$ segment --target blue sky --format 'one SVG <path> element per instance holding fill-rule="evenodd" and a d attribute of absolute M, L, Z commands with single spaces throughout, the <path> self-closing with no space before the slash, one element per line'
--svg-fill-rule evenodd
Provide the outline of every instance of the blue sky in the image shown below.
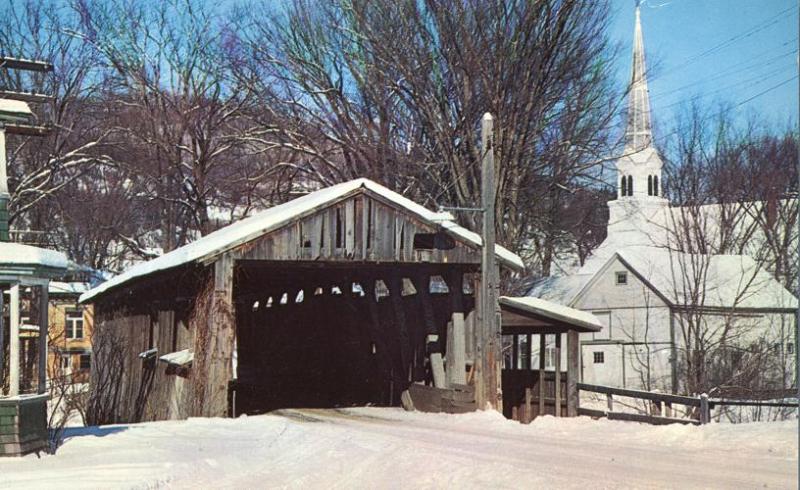
<path fill-rule="evenodd" d="M 650 79 L 650 93 L 656 127 L 663 130 L 671 126 L 675 112 L 680 110 L 682 101 L 688 101 L 695 96 L 700 96 L 705 106 L 715 106 L 719 102 L 738 103 L 797 76 L 798 16 L 798 0 L 645 0 L 642 6 L 642 22 Z M 754 113 L 768 122 L 785 127 L 790 120 L 796 122 L 798 118 L 798 82 L 796 78 L 738 107 L 736 114 L 743 118 Z M 634 0 L 612 0 L 613 17 L 610 34 L 611 40 L 622 43 L 619 72 L 622 81 L 629 77 L 634 21 Z"/>

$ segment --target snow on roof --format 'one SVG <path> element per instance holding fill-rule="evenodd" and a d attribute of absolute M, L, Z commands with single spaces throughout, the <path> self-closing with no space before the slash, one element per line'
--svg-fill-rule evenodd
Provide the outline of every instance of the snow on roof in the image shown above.
<path fill-rule="evenodd" d="M 32 116 L 33 114 L 29 106 L 26 102 L 17 100 L 7 99 L 0 99 L 0 112 L 17 116 L 21 116 L 25 117 Z"/>
<path fill-rule="evenodd" d="M 479 235 L 462 227 L 451 221 L 443 220 L 443 215 L 432 211 L 369 179 L 361 178 L 322 189 L 266 210 L 222 228 L 195 241 L 157 258 L 137 265 L 82 295 L 79 301 L 84 302 L 96 296 L 133 279 L 200 260 L 220 253 L 282 227 L 302 215 L 362 189 L 367 189 L 403 208 L 434 226 L 439 226 L 457 238 L 478 247 L 482 243 Z M 514 269 L 523 270 L 525 265 L 517 255 L 498 245 L 495 249 L 497 257 L 504 263 Z"/>
<path fill-rule="evenodd" d="M 49 284 L 48 290 L 50 294 L 83 294 L 91 289 L 91 285 L 86 282 L 69 282 L 51 281 Z"/>
<path fill-rule="evenodd" d="M 0 267 L 7 265 L 43 266 L 58 269 L 66 269 L 68 265 L 68 261 L 66 257 L 63 253 L 52 250 L 35 247 L 16 243 L 6 242 L 0 242 Z"/>
<path fill-rule="evenodd" d="M 788 291 L 770 274 L 760 267 L 751 257 L 744 255 L 707 255 L 683 253 L 655 247 L 632 247 L 619 250 L 616 254 L 672 303 L 678 305 L 698 304 L 705 307 L 768 309 L 797 309 L 797 299 Z"/>
<path fill-rule="evenodd" d="M 571 324 L 578 327 L 582 327 L 589 331 L 599 332 L 604 326 L 593 314 L 555 303 L 538 298 L 530 297 L 513 297 L 503 296 L 499 298 L 501 305 L 505 305 L 525 311 L 551 319 Z"/>

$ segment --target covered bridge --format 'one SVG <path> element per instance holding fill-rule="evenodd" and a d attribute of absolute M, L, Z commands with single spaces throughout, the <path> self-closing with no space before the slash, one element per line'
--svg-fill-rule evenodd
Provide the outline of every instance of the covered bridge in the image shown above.
<path fill-rule="evenodd" d="M 260 412 L 283 407 L 328 407 L 367 404 L 398 405 L 403 391 L 413 382 L 427 382 L 441 372 L 436 362 L 446 357 L 447 379 L 454 383 L 472 383 L 482 379 L 485 386 L 475 392 L 479 403 L 502 404 L 492 393 L 499 394 L 500 338 L 490 348 L 488 369 L 475 362 L 477 313 L 481 255 L 480 237 L 450 221 L 448 215 L 437 214 L 370 180 L 359 179 L 317 191 L 228 226 L 151 261 L 136 266 L 83 295 L 80 301 L 94 303 L 95 319 L 92 411 L 101 422 L 121 422 Z M 501 267 L 522 272 L 524 265 L 516 255 L 498 246 L 494 254 Z"/>

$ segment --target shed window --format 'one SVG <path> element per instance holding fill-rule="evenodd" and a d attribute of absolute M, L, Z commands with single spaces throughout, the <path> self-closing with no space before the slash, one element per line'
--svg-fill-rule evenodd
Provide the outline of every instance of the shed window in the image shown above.
<path fill-rule="evenodd" d="M 627 283 L 628 278 L 627 276 L 627 272 L 623 271 L 619 272 L 616 272 L 616 276 L 615 283 L 618 285 L 626 285 Z"/>
<path fill-rule="evenodd" d="M 604 352 L 602 351 L 596 351 L 594 352 L 593 353 L 593 360 L 594 364 L 604 364 Z"/>
<path fill-rule="evenodd" d="M 65 327 L 67 339 L 72 340 L 80 340 L 84 338 L 84 328 L 83 315 L 82 311 L 67 311 L 66 314 Z"/>
<path fill-rule="evenodd" d="M 79 368 L 82 370 L 89 370 L 91 367 L 91 354 L 87 353 L 85 353 L 80 355 L 80 364 Z"/>

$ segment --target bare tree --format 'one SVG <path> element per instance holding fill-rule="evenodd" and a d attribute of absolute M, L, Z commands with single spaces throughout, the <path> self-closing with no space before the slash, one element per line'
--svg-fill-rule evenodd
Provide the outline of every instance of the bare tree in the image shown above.
<path fill-rule="evenodd" d="M 597 160 L 608 151 L 608 131 L 618 99 L 609 80 L 612 51 L 605 38 L 608 8 L 604 2 L 499 0 L 483 1 L 368 2 L 361 0 L 314 1 L 295 0 L 282 12 L 259 13 L 240 30 L 251 54 L 239 67 L 239 76 L 264 99 L 264 145 L 299 151 L 303 165 L 295 164 L 309 180 L 327 184 L 364 175 L 431 205 L 476 207 L 479 200 L 477 125 L 484 111 L 497 116 L 496 146 L 499 241 L 536 259 L 540 269 L 547 275 L 564 231 L 557 216 L 575 191 L 595 181 L 600 170 Z M 479 216 L 467 213 L 461 218 L 476 226 Z"/>

